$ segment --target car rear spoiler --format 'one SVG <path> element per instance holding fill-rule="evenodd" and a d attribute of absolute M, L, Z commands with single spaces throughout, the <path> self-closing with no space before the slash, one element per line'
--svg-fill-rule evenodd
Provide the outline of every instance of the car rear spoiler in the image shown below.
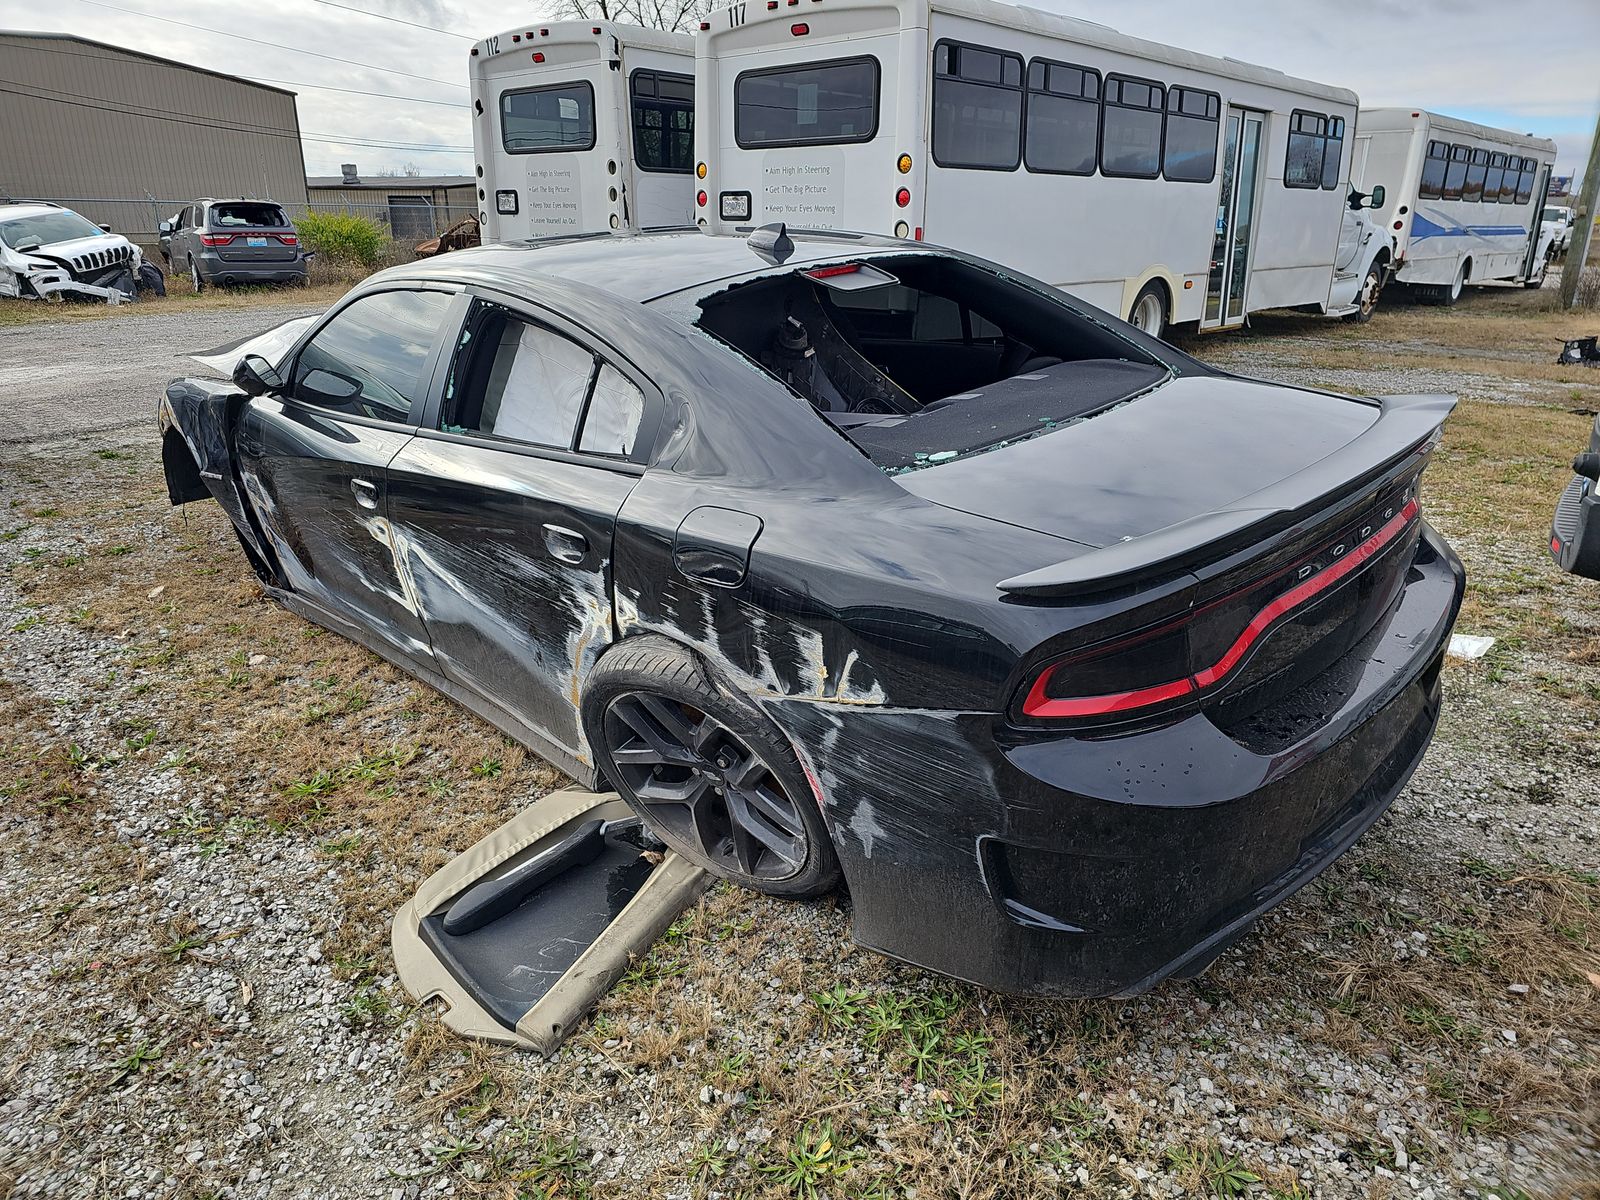
<path fill-rule="evenodd" d="M 1180 569 L 1207 548 L 1236 538 L 1252 528 L 1294 512 L 1393 466 L 1399 459 L 1428 448 L 1458 400 L 1452 395 L 1410 395 L 1374 397 L 1383 409 L 1379 419 L 1362 434 L 1309 467 L 1223 508 L 999 582 L 998 589 L 1015 596 L 1059 598 L 1110 590 L 1152 572 Z"/>

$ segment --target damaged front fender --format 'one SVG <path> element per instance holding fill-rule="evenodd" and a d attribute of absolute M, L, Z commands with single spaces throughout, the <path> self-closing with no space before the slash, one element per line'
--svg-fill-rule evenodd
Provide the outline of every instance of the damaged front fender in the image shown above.
<path fill-rule="evenodd" d="M 231 449 L 231 432 L 248 397 L 226 383 L 191 378 L 177 380 L 169 385 L 159 404 L 158 419 L 162 437 L 163 466 L 171 504 L 178 505 L 209 497 L 216 500 L 233 523 L 253 565 L 266 583 L 282 585 L 272 564 L 275 560 L 268 550 L 244 499 Z"/>

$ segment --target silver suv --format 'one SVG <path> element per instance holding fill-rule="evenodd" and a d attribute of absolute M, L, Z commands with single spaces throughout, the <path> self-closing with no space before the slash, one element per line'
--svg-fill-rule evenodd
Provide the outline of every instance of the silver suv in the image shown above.
<path fill-rule="evenodd" d="M 183 208 L 171 218 L 160 223 L 159 236 L 161 250 L 173 274 L 188 274 L 194 291 L 199 294 L 206 286 L 242 283 L 307 283 L 309 262 L 294 227 L 282 207 L 272 201 L 200 199 Z"/>

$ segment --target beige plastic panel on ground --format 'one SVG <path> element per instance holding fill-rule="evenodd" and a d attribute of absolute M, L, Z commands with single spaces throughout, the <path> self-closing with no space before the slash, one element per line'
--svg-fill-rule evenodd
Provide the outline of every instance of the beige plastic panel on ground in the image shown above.
<path fill-rule="evenodd" d="M 419 929 L 422 918 L 442 908 L 486 876 L 506 870 L 562 841 L 586 820 L 621 820 L 632 812 L 617 795 L 571 788 L 544 796 L 427 879 L 414 898 L 397 913 L 392 928 L 392 945 L 400 982 L 418 1003 L 439 999 L 447 1006 L 442 1018 L 448 1027 L 463 1035 L 532 1050 L 549 1056 L 616 980 L 710 884 L 710 875 L 670 851 L 619 915 L 519 1022 L 513 1033 L 477 1004 L 423 942 Z"/>

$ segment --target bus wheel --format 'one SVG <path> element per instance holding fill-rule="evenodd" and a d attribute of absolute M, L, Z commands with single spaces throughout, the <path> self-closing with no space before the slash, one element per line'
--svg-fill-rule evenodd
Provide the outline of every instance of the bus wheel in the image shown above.
<path fill-rule="evenodd" d="M 1343 319 L 1347 322 L 1359 324 L 1369 322 L 1378 304 L 1383 284 L 1383 269 L 1381 264 L 1375 262 L 1369 269 L 1358 294 L 1356 311 L 1346 314 Z"/>
<path fill-rule="evenodd" d="M 1437 294 L 1437 303 L 1447 307 L 1456 305 L 1463 295 L 1469 271 L 1469 262 L 1464 261 L 1458 271 L 1452 284 L 1439 287 Z"/>
<path fill-rule="evenodd" d="M 1550 263 L 1554 256 L 1552 251 L 1541 259 L 1536 273 L 1525 280 L 1523 286 L 1528 289 L 1540 289 L 1544 284 Z"/>
<path fill-rule="evenodd" d="M 1165 291 L 1159 283 L 1152 281 L 1144 286 L 1133 303 L 1128 319 L 1129 323 L 1152 337 L 1160 338 L 1166 326 L 1166 310 Z"/>

